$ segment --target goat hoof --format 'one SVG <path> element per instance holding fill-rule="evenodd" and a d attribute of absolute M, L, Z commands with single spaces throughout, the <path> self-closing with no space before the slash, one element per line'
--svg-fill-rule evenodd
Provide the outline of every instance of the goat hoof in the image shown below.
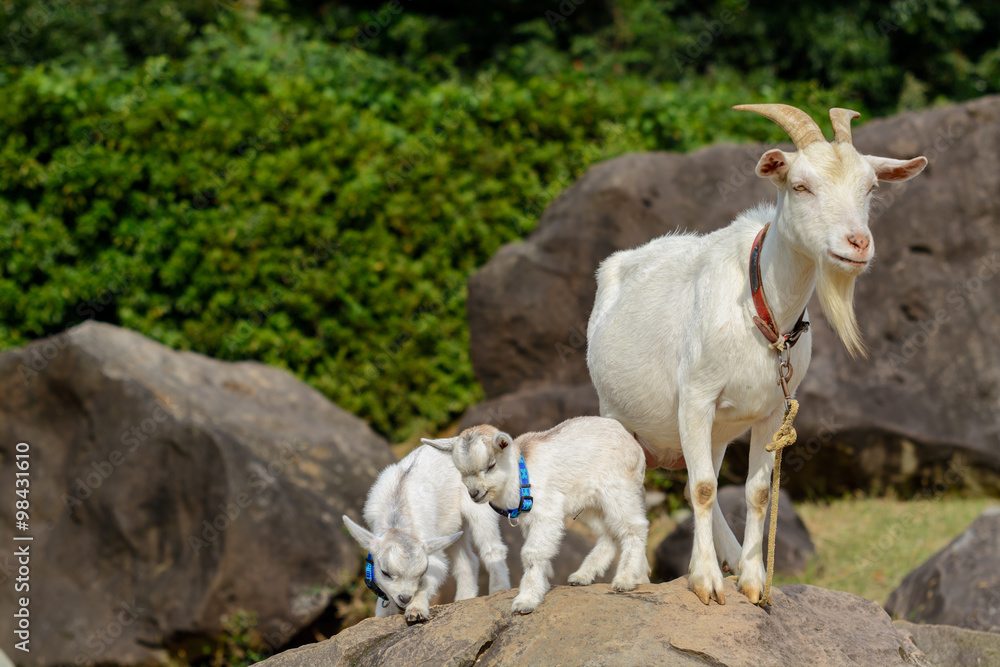
<path fill-rule="evenodd" d="M 689 576 L 689 585 L 691 589 L 704 605 L 708 605 L 713 598 L 720 605 L 725 605 L 725 595 L 723 585 L 723 580 L 720 572 L 716 575 L 711 574 L 701 575 L 695 575 L 693 574 Z"/>
<path fill-rule="evenodd" d="M 574 573 L 568 577 L 568 583 L 572 586 L 586 586 L 591 584 L 593 580 L 592 578 L 588 578 L 578 574 L 579 573 Z"/>

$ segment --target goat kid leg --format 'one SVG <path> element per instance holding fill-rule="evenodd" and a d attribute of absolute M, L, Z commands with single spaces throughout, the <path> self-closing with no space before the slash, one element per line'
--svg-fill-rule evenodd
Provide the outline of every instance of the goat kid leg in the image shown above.
<path fill-rule="evenodd" d="M 472 540 L 489 575 L 489 593 L 493 593 L 511 588 L 509 570 L 507 562 L 508 549 L 502 538 L 499 523 L 491 509 L 487 512 L 475 511 L 467 513 L 466 520 Z M 478 509 L 483 508 L 473 504 L 473 508 Z"/>
<path fill-rule="evenodd" d="M 459 540 L 447 550 L 452 560 L 452 570 L 456 584 L 455 601 L 475 598 L 478 594 L 478 575 L 479 563 L 478 559 L 472 550 L 471 539 L 467 531 Z"/>
<path fill-rule="evenodd" d="M 712 525 L 714 542 L 717 555 L 723 572 L 737 575 L 740 573 L 738 564 L 742 553 L 742 549 L 722 511 L 719 502 L 714 502 L 712 510 Z M 716 479 L 718 479 L 726 450 L 727 444 L 713 449 L 713 465 Z"/>
<path fill-rule="evenodd" d="M 720 604 L 725 604 L 722 573 L 717 558 L 713 538 L 713 506 L 716 502 L 717 482 L 713 469 L 711 435 L 714 412 L 711 406 L 694 406 L 682 398 L 678 416 L 679 420 L 682 452 L 687 463 L 688 475 L 688 490 L 693 509 L 694 521 L 694 540 L 690 564 L 689 585 L 692 590 L 704 604 L 709 604 L 712 598 Z"/>
<path fill-rule="evenodd" d="M 622 591 L 633 590 L 639 582 L 648 582 L 648 563 L 645 555 L 648 532 L 648 524 L 642 495 L 631 488 L 623 487 L 617 490 L 612 490 L 608 496 L 609 502 L 604 503 L 604 518 L 609 530 L 613 533 L 621 549 L 618 567 L 612 583 L 613 590 Z"/>
<path fill-rule="evenodd" d="M 763 591 L 766 574 L 762 554 L 762 545 L 765 518 L 770 498 L 771 472 L 774 464 L 774 453 L 767 452 L 765 448 L 781 424 L 783 412 L 780 408 L 767 418 L 753 425 L 751 432 L 751 442 L 746 490 L 747 516 L 742 551 L 739 564 L 740 574 L 738 584 L 741 592 L 753 603 L 758 603 Z"/>
<path fill-rule="evenodd" d="M 596 544 L 586 557 L 578 570 L 569 576 L 568 583 L 572 585 L 590 585 L 595 578 L 604 574 L 614 559 L 617 552 L 617 546 L 612 536 L 608 531 L 602 518 L 595 510 L 587 509 L 577 517 L 594 532 L 597 539 Z"/>
<path fill-rule="evenodd" d="M 512 603 L 512 612 L 519 614 L 525 614 L 533 612 L 543 600 L 549 586 L 549 578 L 552 572 L 551 561 L 558 551 L 565 529 L 563 521 L 562 503 L 553 503 L 551 498 L 550 503 L 559 505 L 550 509 L 546 514 L 537 514 L 522 524 L 526 533 L 521 555 L 523 572 L 518 594 Z"/>
<path fill-rule="evenodd" d="M 405 609 L 405 620 L 409 623 L 424 622 L 429 619 L 429 604 L 446 576 L 448 568 L 448 563 L 444 556 L 438 552 L 428 557 L 428 568 L 416 593 Z"/>

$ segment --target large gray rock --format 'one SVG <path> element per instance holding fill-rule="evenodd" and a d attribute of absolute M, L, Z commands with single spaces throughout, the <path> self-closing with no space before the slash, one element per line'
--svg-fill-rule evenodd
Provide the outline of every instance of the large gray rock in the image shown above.
<path fill-rule="evenodd" d="M 260 664 L 270 667 L 317 667 L 331 665 L 451 665 L 455 666 L 526 665 L 818 665 L 928 665 L 907 635 L 896 630 L 885 612 L 875 603 L 852 595 L 801 585 L 787 585 L 774 590 L 770 611 L 755 606 L 737 591 L 734 581 L 725 580 L 726 605 L 704 605 L 689 591 L 685 578 L 666 583 L 641 585 L 631 593 L 614 593 L 607 584 L 553 588 L 534 614 L 514 617 L 509 609 L 516 592 L 512 590 L 432 609 L 429 623 L 408 627 L 402 618 L 369 619 L 324 642 L 281 653 Z"/>
<path fill-rule="evenodd" d="M 777 573 L 794 575 L 804 572 L 809 559 L 816 551 L 806 526 L 795 511 L 791 498 L 784 490 L 779 495 L 778 521 L 774 565 Z M 659 544 L 654 553 L 654 574 L 661 580 L 670 580 L 688 574 L 693 543 L 694 521 L 692 516 L 679 524 L 676 529 Z M 719 504 L 728 523 L 738 540 L 742 543 L 746 521 L 745 487 L 741 485 L 731 485 L 719 489 L 717 496 Z M 768 533 L 771 512 L 769 504 L 765 518 L 765 529 L 762 556 L 765 566 L 768 543 Z"/>
<path fill-rule="evenodd" d="M 896 619 L 892 624 L 901 632 L 909 635 L 914 644 L 923 652 L 927 660 L 936 667 L 983 666 L 1000 665 L 1000 635 L 944 625 L 919 625 Z"/>
<path fill-rule="evenodd" d="M 830 494 L 882 484 L 954 487 L 970 473 L 997 487 L 1000 464 L 1000 315 L 1000 196 L 1000 96 L 991 96 L 958 105 L 869 122 L 855 130 L 855 144 L 862 152 L 893 157 L 928 156 L 931 165 L 914 181 L 882 188 L 881 202 L 873 207 L 872 224 L 878 250 L 874 266 L 857 284 L 857 315 L 871 350 L 869 360 L 852 360 L 825 322 L 815 299 L 810 308 L 814 334 L 813 363 L 800 391 L 799 444 L 787 452 L 789 481 L 793 486 L 806 478 L 816 493 Z M 597 410 L 582 388 L 589 384 L 584 336 L 596 289 L 595 269 L 607 255 L 677 229 L 706 233 L 729 223 L 738 212 L 758 202 L 775 200 L 774 186 L 752 174 L 757 159 L 770 145 L 716 145 L 688 155 L 653 153 L 628 155 L 596 165 L 548 207 L 528 240 L 506 246 L 470 280 L 468 306 L 473 365 L 488 398 L 487 409 L 473 408 L 462 423 L 490 418 L 489 408 L 501 407 L 512 432 L 546 429 L 567 418 Z"/>
<path fill-rule="evenodd" d="M 1000 508 L 990 508 L 985 511 L 960 535 L 947 546 L 905 577 L 899 587 L 890 594 L 885 607 L 889 614 L 911 622 L 957 626 L 970 629 L 1000 633 L 1000 570 L 996 567 L 1000 560 Z"/>
<path fill-rule="evenodd" d="M 30 444 L 30 529 L 15 533 L 30 536 L 30 654 L 14 650 L 15 565 L 9 558 L 0 565 L 0 646 L 25 665 L 157 663 L 166 660 L 162 648 L 219 632 L 221 615 L 241 610 L 257 612 L 261 634 L 277 649 L 324 610 L 331 588 L 361 571 L 358 547 L 342 530 L 341 514 L 357 515 L 377 471 L 394 460 L 386 442 L 358 420 L 286 372 L 257 363 L 226 363 L 169 349 L 131 331 L 88 322 L 60 335 L 0 355 L 0 475 L 10 498 L 0 504 L 0 543 L 13 545 L 15 442 Z"/>

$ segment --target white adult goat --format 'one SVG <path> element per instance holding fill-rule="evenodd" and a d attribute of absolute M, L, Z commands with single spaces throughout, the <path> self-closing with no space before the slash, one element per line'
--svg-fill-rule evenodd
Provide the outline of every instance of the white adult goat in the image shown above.
<path fill-rule="evenodd" d="M 343 520 L 351 534 L 363 548 L 369 551 L 373 562 L 372 579 L 386 598 L 376 602 L 376 617 L 385 617 L 405 609 L 405 619 L 411 623 L 429 619 L 429 604 L 448 572 L 448 561 L 444 553 L 446 549 L 453 559 L 457 601 L 477 597 L 479 562 L 469 542 L 474 542 L 488 571 L 491 593 L 510 588 L 509 571 L 506 563 L 507 549 L 501 537 L 498 518 L 489 507 L 478 505 L 471 500 L 461 479 L 448 456 L 431 447 L 421 446 L 400 461 L 384 469 L 370 490 L 364 509 L 365 520 L 372 530 L 367 530 L 344 515 Z M 461 541 L 463 524 L 469 531 Z"/>
<path fill-rule="evenodd" d="M 645 552 L 648 527 L 644 504 L 644 456 L 633 436 L 614 420 L 591 416 L 568 420 L 545 432 L 523 434 L 516 439 L 488 424 L 469 428 L 453 438 L 423 441 L 452 454 L 454 465 L 460 473 L 472 499 L 480 503 L 499 503 L 507 514 L 519 520 L 525 539 L 521 554 L 524 571 L 512 609 L 513 613 L 530 613 L 541 603 L 548 589 L 552 558 L 556 555 L 565 530 L 564 517 L 576 517 L 593 530 L 599 539 L 578 570 L 569 577 L 569 584 L 588 585 L 608 568 L 620 546 L 621 554 L 612 587 L 615 591 L 633 590 L 638 583 L 648 583 L 648 566 Z M 519 461 L 525 461 L 524 473 L 530 488 L 523 490 Z M 530 505 L 521 499 L 531 497 Z"/>
<path fill-rule="evenodd" d="M 588 325 L 588 367 L 600 399 L 600 414 L 617 419 L 641 440 L 649 467 L 688 468 L 688 492 L 694 509 L 695 531 L 689 581 L 690 589 L 707 605 L 712 597 L 724 605 L 722 568 L 739 574 L 739 589 L 753 602 L 760 600 L 765 576 L 761 553 L 764 520 L 774 455 L 764 450 L 783 419 L 784 396 L 776 380 L 777 354 L 754 321 L 755 307 L 748 268 L 755 238 L 769 222 L 771 231 L 758 249 L 762 281 L 780 345 L 802 315 L 815 288 L 827 318 L 853 356 L 864 352 L 853 311 L 854 280 L 868 267 L 875 249 L 868 227 L 869 203 L 879 181 L 901 182 L 916 176 L 928 163 L 924 157 L 902 160 L 860 155 L 851 143 L 850 121 L 859 114 L 842 108 L 829 111 L 836 139 L 828 144 L 816 123 L 803 111 L 783 104 L 736 106 L 776 121 L 791 137 L 798 152 L 767 151 L 756 165 L 757 176 L 769 178 L 778 189 L 777 206 L 761 206 L 740 215 L 732 224 L 709 235 L 672 234 L 635 249 L 617 252 L 604 261 L 599 270 L 596 300 Z M 715 502 L 717 478 L 728 443 L 751 427 L 751 447 L 746 493 L 748 512 L 742 549 Z M 794 371 L 789 388 L 793 392 L 808 371 L 812 339 L 807 332 L 789 354 Z"/>

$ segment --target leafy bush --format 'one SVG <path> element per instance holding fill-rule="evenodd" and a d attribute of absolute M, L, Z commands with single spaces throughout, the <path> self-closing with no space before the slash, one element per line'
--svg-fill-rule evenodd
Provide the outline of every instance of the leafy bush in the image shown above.
<path fill-rule="evenodd" d="M 425 72 L 351 47 L 312 39 L 303 28 L 264 18 L 205 26 L 182 60 L 156 56 L 135 67 L 124 67 L 121 46 L 108 41 L 85 63 L 4 69 L 2 76 L 0 191 L 3 323 L 0 346 L 16 346 L 92 317 L 137 330 L 176 348 L 196 350 L 223 359 L 255 359 L 289 369 L 396 441 L 439 428 L 481 397 L 470 366 L 464 310 L 466 278 L 503 244 L 531 231 L 542 205 L 595 162 L 626 151 L 665 148 L 687 150 L 718 139 L 782 137 L 778 127 L 728 110 L 729 105 L 777 94 L 818 114 L 839 99 L 839 91 L 748 80 L 733 72 L 652 87 L 637 76 L 599 82 L 576 70 L 521 79 L 489 68 L 473 79 L 462 76 L 447 58 L 428 64 Z M 398 38 L 414 27 L 402 21 L 391 26 Z"/>

